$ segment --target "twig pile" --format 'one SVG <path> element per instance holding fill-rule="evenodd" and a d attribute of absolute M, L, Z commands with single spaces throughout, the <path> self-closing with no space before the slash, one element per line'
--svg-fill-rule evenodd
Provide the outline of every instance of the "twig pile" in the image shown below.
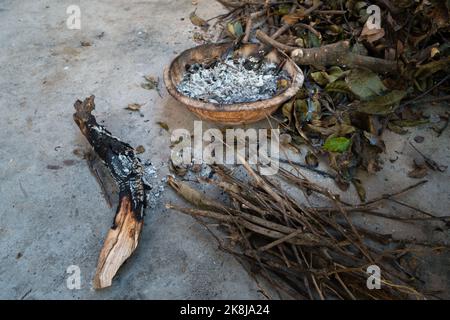
<path fill-rule="evenodd" d="M 219 236 L 209 228 L 205 220 L 199 219 L 211 232 L 217 240 L 221 249 L 234 255 L 248 270 L 252 275 L 257 274 L 265 279 L 284 297 L 288 296 L 297 299 L 395 299 L 414 298 L 421 299 L 426 297 L 415 289 L 413 275 L 398 263 L 406 254 L 416 250 L 406 246 L 413 243 L 405 240 L 400 243 L 358 226 L 353 223 L 350 215 L 356 211 L 377 215 L 370 206 L 385 198 L 375 199 L 362 206 L 353 206 L 340 200 L 338 196 L 319 186 L 286 170 L 281 169 L 279 176 L 305 194 L 313 192 L 320 195 L 333 204 L 328 207 L 319 207 L 307 206 L 287 194 L 274 177 L 261 176 L 248 165 L 243 164 L 252 181 L 236 178 L 228 169 L 219 166 L 213 167 L 219 179 L 202 180 L 200 182 L 217 187 L 229 196 L 231 205 L 227 205 L 220 201 L 209 199 L 186 183 L 170 177 L 168 181 L 170 186 L 196 208 L 183 208 L 168 204 L 167 207 L 195 217 L 209 218 L 225 226 L 226 237 Z M 381 290 L 369 290 L 367 286 L 367 267 L 377 265 L 381 271 Z M 423 181 L 389 197 L 394 197 L 425 183 Z M 444 222 L 449 218 L 421 217 L 418 220 L 437 219 Z M 446 245 L 433 248 L 434 250 L 443 249 Z M 384 218 L 395 218 L 385 214 Z M 421 245 L 432 247 L 430 243 Z"/>

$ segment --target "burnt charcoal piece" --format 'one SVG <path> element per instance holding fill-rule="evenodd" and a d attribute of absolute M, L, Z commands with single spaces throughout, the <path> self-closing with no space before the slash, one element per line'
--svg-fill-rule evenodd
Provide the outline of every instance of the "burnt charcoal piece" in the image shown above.
<path fill-rule="evenodd" d="M 94 282 L 94 288 L 99 289 L 111 286 L 113 278 L 121 266 L 131 255 L 137 247 L 143 224 L 144 209 L 146 202 L 144 175 L 144 169 L 133 148 L 128 144 L 121 141 L 102 126 L 97 123 L 96 118 L 90 113 L 95 109 L 94 96 L 90 96 L 83 101 L 77 100 L 74 105 L 76 111 L 73 115 L 74 120 L 98 156 L 109 170 L 119 188 L 119 202 L 114 220 L 113 226 L 108 233 L 99 256 Z"/>

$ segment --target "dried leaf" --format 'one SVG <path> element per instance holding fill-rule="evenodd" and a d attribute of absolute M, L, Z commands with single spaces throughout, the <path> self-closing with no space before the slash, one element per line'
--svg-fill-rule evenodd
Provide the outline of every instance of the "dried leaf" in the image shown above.
<path fill-rule="evenodd" d="M 288 118 L 290 124 L 292 117 L 292 113 L 294 101 L 292 100 L 291 100 L 282 105 L 282 114 L 287 118 Z"/>
<path fill-rule="evenodd" d="M 169 161 L 169 171 L 175 174 L 176 175 L 181 177 L 186 175 L 188 171 L 188 169 L 186 165 L 184 165 L 176 166 L 173 162 L 171 158 Z"/>
<path fill-rule="evenodd" d="M 135 149 L 135 153 L 137 154 L 141 154 L 145 152 L 145 148 L 141 145 L 137 146 Z"/>
<path fill-rule="evenodd" d="M 426 165 L 418 165 L 414 164 L 414 167 L 412 171 L 408 172 L 408 177 L 418 179 L 424 178 L 428 173 L 428 169 Z"/>
<path fill-rule="evenodd" d="M 170 131 L 168 124 L 164 122 L 158 121 L 157 124 L 162 128 L 168 132 Z"/>
<path fill-rule="evenodd" d="M 133 111 L 140 111 L 140 109 L 142 106 L 143 105 L 136 103 L 132 103 L 134 104 L 128 104 L 128 105 L 125 109 Z"/>
<path fill-rule="evenodd" d="M 426 124 L 430 121 L 426 119 L 420 119 L 418 120 L 395 120 L 391 122 L 396 126 L 401 127 L 414 127 L 419 125 Z"/>
<path fill-rule="evenodd" d="M 370 145 L 379 147 L 382 151 L 385 151 L 385 145 L 383 140 L 378 136 L 373 134 L 366 131 L 363 132 L 364 136 L 370 144 Z"/>
<path fill-rule="evenodd" d="M 205 20 L 201 18 L 196 15 L 196 10 L 194 10 L 190 15 L 190 19 L 191 23 L 195 25 L 196 26 L 200 27 L 205 28 L 205 29 L 209 27 L 209 25 Z"/>
<path fill-rule="evenodd" d="M 395 111 L 398 106 L 400 101 L 406 96 L 406 91 L 400 90 L 394 90 L 383 96 L 378 96 L 369 101 L 359 103 L 357 110 L 363 113 L 375 115 L 386 115 L 391 113 Z"/>
<path fill-rule="evenodd" d="M 305 157 L 305 161 L 308 166 L 313 167 L 317 167 L 319 163 L 318 158 L 311 152 L 309 150 Z"/>
<path fill-rule="evenodd" d="M 403 135 L 407 133 L 408 133 L 408 131 L 399 126 L 395 125 L 392 121 L 387 123 L 387 128 L 393 132 L 397 133 L 398 134 Z"/>
<path fill-rule="evenodd" d="M 318 99 L 311 99 L 310 98 L 306 99 L 296 100 L 295 108 L 296 118 L 301 126 L 308 122 L 312 121 L 314 119 L 319 119 L 321 112 L 321 107 L 320 103 Z"/>
<path fill-rule="evenodd" d="M 145 89 L 150 90 L 157 89 L 159 84 L 159 79 L 160 78 L 148 75 L 146 76 L 144 76 L 144 78 L 146 81 L 146 82 L 141 84 L 141 87 Z"/>
<path fill-rule="evenodd" d="M 366 41 L 370 43 L 372 43 L 384 37 L 385 33 L 384 29 L 383 28 L 377 29 L 372 29 L 368 27 L 368 23 L 366 23 L 363 28 L 358 40 L 361 41 Z"/>
<path fill-rule="evenodd" d="M 450 71 L 450 57 L 446 57 L 446 58 L 436 61 L 431 62 L 427 64 L 419 66 L 414 73 L 414 77 L 417 78 L 426 78 L 437 72 L 441 70 L 448 71 L 446 72 Z"/>
<path fill-rule="evenodd" d="M 355 178 L 351 180 L 356 190 L 361 202 L 365 202 L 366 200 L 366 192 L 364 187 L 361 181 L 361 180 Z"/>

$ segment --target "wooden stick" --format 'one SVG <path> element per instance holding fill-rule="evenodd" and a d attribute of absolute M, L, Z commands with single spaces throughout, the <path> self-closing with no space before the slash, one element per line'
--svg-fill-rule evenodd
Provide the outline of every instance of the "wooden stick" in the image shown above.
<path fill-rule="evenodd" d="M 322 36 L 320 32 L 316 30 L 313 26 L 306 24 L 302 23 L 298 23 L 293 26 L 298 26 L 304 29 L 306 29 L 313 33 L 315 35 L 320 39 L 322 39 Z"/>
<path fill-rule="evenodd" d="M 247 20 L 245 32 L 245 35 L 242 41 L 244 42 L 242 43 L 248 43 L 250 36 L 250 34 L 252 30 L 253 20 L 263 16 L 266 12 L 265 10 L 260 10 L 262 11 L 259 11 L 251 13 Z"/>
<path fill-rule="evenodd" d="M 143 226 L 143 220 L 137 220 L 133 212 L 130 197 L 125 196 L 121 198 L 117 213 L 114 222 L 114 227 L 109 230 L 99 256 L 96 272 L 94 279 L 94 289 L 100 289 L 111 286 L 113 278 L 121 266 L 132 254 L 138 246 L 139 237 Z"/>
<path fill-rule="evenodd" d="M 276 39 L 277 38 L 286 31 L 290 28 L 290 25 L 286 23 L 285 23 L 273 34 L 271 36 L 272 39 Z M 290 14 L 294 13 L 297 8 L 297 3 L 294 3 L 289 12 L 289 14 Z"/>
<path fill-rule="evenodd" d="M 275 39 L 282 35 L 285 32 L 292 26 L 286 23 L 271 36 L 272 39 Z M 319 2 L 309 8 L 304 11 L 303 16 L 307 16 L 308 15 L 322 5 L 322 2 L 319 1 Z M 297 5 L 295 4 L 292 8 L 290 12 L 290 14 L 296 11 Z"/>
<path fill-rule="evenodd" d="M 102 126 L 98 124 L 91 112 L 95 109 L 94 96 L 90 96 L 83 101 L 77 100 L 74 106 L 76 110 L 73 116 L 74 120 L 97 154 L 109 170 L 119 187 L 119 197 L 120 201 L 116 213 L 113 226 L 108 233 L 99 257 L 94 282 L 94 289 L 100 289 L 110 286 L 114 276 L 121 266 L 131 255 L 137 247 L 140 233 L 142 229 L 145 200 L 145 190 L 146 186 L 143 180 L 143 167 L 131 146 L 115 137 Z"/>
<path fill-rule="evenodd" d="M 262 31 L 260 30 L 259 29 L 256 33 L 256 38 L 262 42 L 268 45 L 270 45 L 281 50 L 286 52 L 289 53 L 298 48 L 290 46 L 281 43 L 275 40 Z"/>

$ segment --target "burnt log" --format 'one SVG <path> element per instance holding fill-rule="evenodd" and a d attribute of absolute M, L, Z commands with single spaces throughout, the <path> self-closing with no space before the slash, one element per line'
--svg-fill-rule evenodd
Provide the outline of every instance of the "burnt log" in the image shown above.
<path fill-rule="evenodd" d="M 97 123 L 96 119 L 92 112 L 95 108 L 94 97 L 93 95 L 83 101 L 77 100 L 74 105 L 76 111 L 73 115 L 74 120 L 98 156 L 107 168 L 118 185 L 119 191 L 119 203 L 113 224 L 107 235 L 98 260 L 96 274 L 94 280 L 94 288 L 99 289 L 111 286 L 113 278 L 121 266 L 132 254 L 136 249 L 143 224 L 144 211 L 146 203 L 145 189 L 148 188 L 143 179 L 144 168 L 132 147 L 111 134 L 105 127 Z"/>

